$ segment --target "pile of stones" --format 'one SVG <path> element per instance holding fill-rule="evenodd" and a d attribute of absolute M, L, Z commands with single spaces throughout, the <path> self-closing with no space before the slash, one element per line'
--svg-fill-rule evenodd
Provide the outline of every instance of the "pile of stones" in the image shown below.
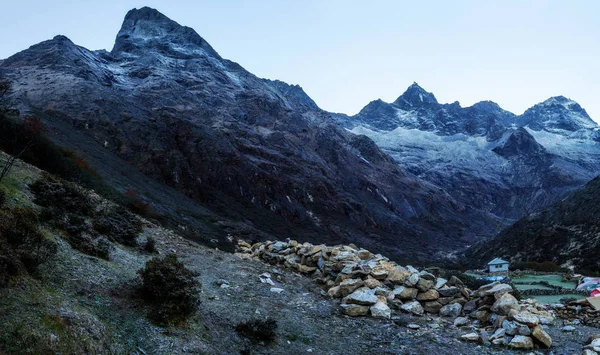
<path fill-rule="evenodd" d="M 472 307 L 463 309 L 466 318 L 475 319 L 475 324 L 479 326 L 479 331 L 463 335 L 462 340 L 480 342 L 486 345 L 505 345 L 511 348 L 520 349 L 533 349 L 536 343 L 543 347 L 549 348 L 552 344 L 552 340 L 543 327 L 554 323 L 555 317 L 553 311 L 539 304 L 535 300 L 529 299 L 520 302 L 511 294 L 512 290 L 508 290 L 509 285 L 493 283 L 482 287 L 473 293 L 474 303 Z M 463 318 L 459 318 L 455 321 L 455 325 L 464 323 L 469 324 Z"/>
<path fill-rule="evenodd" d="M 275 265 L 283 266 L 314 277 L 328 296 L 339 300 L 342 312 L 349 316 L 367 316 L 390 319 L 393 312 L 398 311 L 418 316 L 426 314 L 452 318 L 456 327 L 470 326 L 479 331 L 465 334 L 461 339 L 491 345 L 503 345 L 519 349 L 532 349 L 536 343 L 544 347 L 550 347 L 553 342 L 542 326 L 555 320 L 552 310 L 547 310 L 531 300 L 520 302 L 512 295 L 513 289 L 511 285 L 495 282 L 481 287 L 475 291 L 470 290 L 455 275 L 446 279 L 435 275 L 435 269 L 419 270 L 411 266 L 400 266 L 383 256 L 352 245 L 326 246 L 288 240 L 250 244 L 242 241 L 238 243 L 236 255 L 243 259 L 256 259 Z"/>
<path fill-rule="evenodd" d="M 571 323 L 575 321 L 579 324 L 600 328 L 600 310 L 596 310 L 585 300 L 577 301 L 571 302 L 566 305 L 560 304 L 555 304 L 551 306 L 555 311 L 558 317 Z"/>

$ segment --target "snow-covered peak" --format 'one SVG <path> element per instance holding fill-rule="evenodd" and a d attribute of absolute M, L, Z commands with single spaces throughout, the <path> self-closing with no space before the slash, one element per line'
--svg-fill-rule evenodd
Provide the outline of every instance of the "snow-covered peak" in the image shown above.
<path fill-rule="evenodd" d="M 147 7 L 130 10 L 125 17 L 124 21 L 116 39 L 112 54 L 116 56 L 122 55 L 125 53 L 132 54 L 141 49 L 146 50 L 151 48 L 163 52 L 167 53 L 172 56 L 195 56 L 204 54 L 208 54 L 219 59 L 220 57 L 217 52 L 197 33 L 191 28 L 181 25 L 154 9 Z"/>
<path fill-rule="evenodd" d="M 407 104 L 411 106 L 419 106 L 431 104 L 438 104 L 438 102 L 433 94 L 425 90 L 415 82 L 407 88 L 407 90 L 393 103 L 399 105 L 404 106 Z"/>
<path fill-rule="evenodd" d="M 534 106 L 526 111 L 519 117 L 518 122 L 520 126 L 527 126 L 536 131 L 545 130 L 558 133 L 564 132 L 568 133 L 584 129 L 588 130 L 598 128 L 597 123 L 593 121 L 584 109 L 576 102 L 563 96 L 556 96 Z"/>

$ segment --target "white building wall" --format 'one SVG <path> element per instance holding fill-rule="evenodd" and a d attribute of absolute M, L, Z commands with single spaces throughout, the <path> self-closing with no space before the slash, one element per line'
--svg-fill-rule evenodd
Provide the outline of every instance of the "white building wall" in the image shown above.
<path fill-rule="evenodd" d="M 498 264 L 494 265 L 489 265 L 489 271 L 492 272 L 497 272 L 508 271 L 508 268 L 509 264 Z"/>

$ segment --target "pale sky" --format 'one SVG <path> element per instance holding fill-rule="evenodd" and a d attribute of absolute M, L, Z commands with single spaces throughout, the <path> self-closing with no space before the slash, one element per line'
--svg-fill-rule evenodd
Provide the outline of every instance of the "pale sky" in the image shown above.
<path fill-rule="evenodd" d="M 580 103 L 596 121 L 600 121 L 600 0 L 559 1 L 508 0 L 498 1 L 440 1 L 263 0 L 246 1 L 236 0 L 144 0 L 52 0 L 2 0 L 2 20 L 0 24 L 0 58 L 5 58 L 38 42 L 63 34 L 77 44 L 90 49 L 111 49 L 124 16 L 130 8 L 146 6 L 154 7 L 179 23 L 193 28 L 224 57 L 235 61 L 257 76 L 301 85 L 320 107 L 330 111 L 354 114 L 371 101 L 380 98 L 391 103 L 414 81 L 435 94 L 440 102 L 459 102 L 465 107 L 482 100 L 494 100 L 504 108 L 518 114 L 527 108 L 552 96 L 564 95 Z"/>

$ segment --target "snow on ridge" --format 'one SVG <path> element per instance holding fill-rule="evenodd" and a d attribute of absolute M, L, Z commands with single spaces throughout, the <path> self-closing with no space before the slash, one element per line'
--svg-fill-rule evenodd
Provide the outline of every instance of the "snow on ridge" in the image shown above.
<path fill-rule="evenodd" d="M 591 139 L 591 135 L 596 131 L 583 129 L 573 132 L 568 131 L 552 132 L 545 130 L 536 131 L 527 126 L 525 128 L 536 140 L 539 143 L 547 149 L 550 153 L 568 156 L 575 154 L 581 154 L 600 155 L 600 143 L 597 142 Z"/>
<path fill-rule="evenodd" d="M 390 131 L 376 131 L 364 126 L 357 126 L 349 131 L 355 134 L 360 134 L 368 136 L 380 147 L 391 155 L 398 163 L 409 168 L 413 171 L 424 173 L 430 170 L 435 170 L 443 174 L 450 174 L 454 171 L 459 170 L 463 171 L 467 170 L 478 176 L 486 176 L 490 179 L 495 179 L 506 165 L 507 160 L 491 151 L 496 143 L 487 141 L 485 137 L 473 137 L 461 133 L 450 136 L 440 136 L 432 132 L 400 127 Z"/>

